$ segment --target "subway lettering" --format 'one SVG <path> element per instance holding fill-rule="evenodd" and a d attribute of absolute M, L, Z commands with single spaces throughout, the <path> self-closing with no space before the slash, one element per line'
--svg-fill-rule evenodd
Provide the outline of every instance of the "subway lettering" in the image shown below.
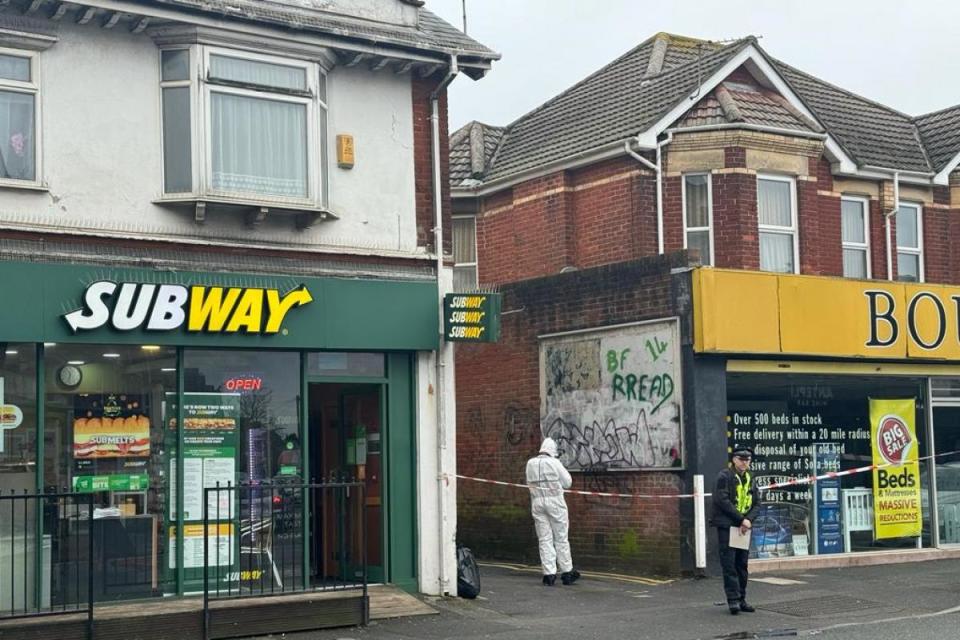
<path fill-rule="evenodd" d="M 84 294 L 83 308 L 65 314 L 64 318 L 74 333 L 98 329 L 108 324 L 117 331 L 129 331 L 141 328 L 150 331 L 170 331 L 185 327 L 188 332 L 271 334 L 278 333 L 286 316 L 293 308 L 306 305 L 314 300 L 304 285 L 281 295 L 280 290 L 272 289 L 209 286 L 190 286 L 162 284 L 118 283 L 107 281 L 99 281 L 90 284 Z"/>

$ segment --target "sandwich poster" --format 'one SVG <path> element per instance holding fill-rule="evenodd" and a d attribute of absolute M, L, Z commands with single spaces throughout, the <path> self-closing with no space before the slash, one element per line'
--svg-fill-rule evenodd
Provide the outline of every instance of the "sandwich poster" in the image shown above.
<path fill-rule="evenodd" d="M 73 425 L 73 455 L 76 460 L 114 458 L 145 458 L 150 456 L 150 420 L 143 412 L 143 404 L 133 397 L 109 395 L 102 402 L 98 399 L 93 399 L 84 410 L 78 406 L 77 415 L 87 415 L 75 419 Z"/>

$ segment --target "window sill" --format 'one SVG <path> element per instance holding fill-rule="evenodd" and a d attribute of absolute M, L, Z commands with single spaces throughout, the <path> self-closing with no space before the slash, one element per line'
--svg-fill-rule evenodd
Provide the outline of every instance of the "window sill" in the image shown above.
<path fill-rule="evenodd" d="M 255 199 L 233 198 L 214 196 L 200 196 L 193 194 L 165 196 L 153 201 L 155 205 L 181 209 L 192 209 L 195 223 L 203 224 L 208 213 L 213 211 L 230 213 L 235 215 L 242 214 L 246 225 L 251 228 L 257 227 L 269 216 L 286 216 L 292 218 L 297 229 L 302 231 L 311 227 L 317 222 L 340 219 L 327 208 L 287 203 L 260 201 Z"/>
<path fill-rule="evenodd" d="M 49 187 L 43 183 L 24 182 L 12 180 L 0 179 L 0 189 L 4 189 L 39 192 L 49 192 Z"/>

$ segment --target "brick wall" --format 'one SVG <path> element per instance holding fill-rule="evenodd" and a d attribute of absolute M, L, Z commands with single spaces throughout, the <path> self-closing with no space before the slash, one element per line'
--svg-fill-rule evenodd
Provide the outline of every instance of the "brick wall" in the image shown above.
<path fill-rule="evenodd" d="M 418 245 L 432 250 L 434 242 L 433 156 L 431 140 L 432 125 L 431 121 L 432 109 L 430 95 L 442 78 L 442 72 L 438 72 L 424 79 L 413 73 L 412 88 L 414 138 L 414 162 L 416 214 Z M 442 220 L 444 253 L 452 253 L 452 229 L 450 195 L 447 93 L 445 89 L 440 95 L 439 108 L 440 130 Z"/>
<path fill-rule="evenodd" d="M 538 452 L 541 439 L 540 410 L 539 335 L 673 316 L 679 314 L 671 287 L 671 269 L 686 264 L 686 254 L 678 253 L 504 285 L 502 340 L 495 344 L 457 345 L 456 372 L 457 381 L 458 469 L 464 475 L 522 483 L 526 461 Z M 568 498 L 573 554 L 577 567 L 670 574 L 679 572 L 681 536 L 679 507 L 675 501 L 647 502 L 574 496 Z M 458 482 L 458 540 L 468 545 L 482 558 L 538 563 L 538 552 L 526 490 L 492 486 L 462 480 Z M 574 473 L 574 489 L 636 493 L 671 493 L 681 490 L 685 479 L 679 472 L 623 472 L 599 474 Z"/>
<path fill-rule="evenodd" d="M 481 284 L 498 284 L 554 274 L 566 267 L 586 268 L 657 255 L 656 175 L 632 159 L 622 156 L 579 169 L 558 172 L 527 181 L 483 198 L 478 223 L 479 276 Z M 715 267 L 759 270 L 759 236 L 757 226 L 757 169 L 747 167 L 749 154 L 743 146 L 724 146 L 721 166 L 703 166 L 711 173 Z M 841 197 L 845 185 L 836 183 L 827 158 L 808 155 L 796 163 L 802 173 L 796 180 L 800 270 L 801 274 L 843 276 Z M 925 268 L 927 281 L 949 283 L 960 281 L 960 243 L 951 239 L 960 237 L 960 207 L 951 207 L 951 190 L 940 186 L 933 191 L 933 202 L 924 207 Z M 684 249 L 684 222 L 681 172 L 700 171 L 687 165 L 675 170 L 670 167 L 670 151 L 664 153 L 663 203 L 664 249 L 668 252 Z M 892 181 L 879 183 L 881 197 L 869 197 L 871 269 L 874 280 L 887 278 L 885 217 L 882 212 L 892 208 Z M 891 219 L 891 235 L 895 243 L 895 219 Z M 862 181 L 853 191 L 861 193 Z"/>

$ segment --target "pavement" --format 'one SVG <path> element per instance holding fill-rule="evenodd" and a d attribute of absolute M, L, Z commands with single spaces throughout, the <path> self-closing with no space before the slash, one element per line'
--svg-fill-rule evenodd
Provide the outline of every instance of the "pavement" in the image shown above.
<path fill-rule="evenodd" d="M 599 639 L 731 640 L 757 638 L 810 637 L 826 640 L 937 640 L 960 637 L 960 559 L 928 562 L 756 575 L 751 581 L 747 599 L 758 609 L 756 613 L 731 616 L 725 606 L 720 578 L 669 580 L 590 573 L 573 586 L 543 587 L 537 568 L 502 564 L 482 564 L 482 593 L 476 600 L 425 598 L 440 614 L 376 621 L 367 627 L 285 635 L 285 640 L 480 640 Z"/>

